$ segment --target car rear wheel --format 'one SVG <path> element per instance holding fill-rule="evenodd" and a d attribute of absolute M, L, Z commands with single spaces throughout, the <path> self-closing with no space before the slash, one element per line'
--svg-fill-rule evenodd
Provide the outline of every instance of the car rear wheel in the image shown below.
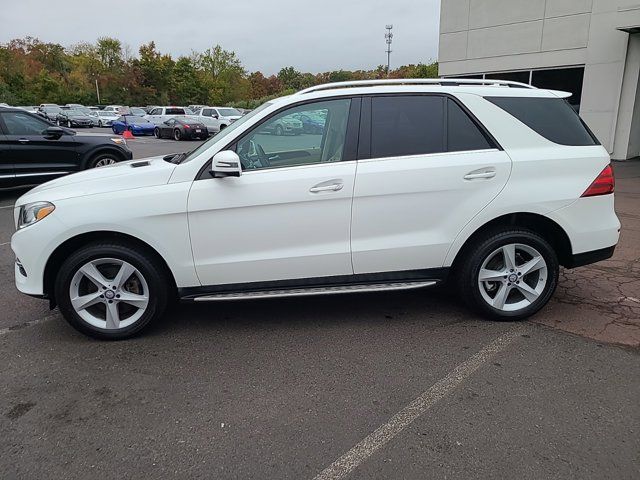
<path fill-rule="evenodd" d="M 98 168 L 103 167 L 115 164 L 122 159 L 115 154 L 110 152 L 103 152 L 105 153 L 100 153 L 91 158 L 87 165 L 88 169 L 94 168 Z"/>
<path fill-rule="evenodd" d="M 460 293 L 468 305 L 486 317 L 498 320 L 522 320 L 534 314 L 544 307 L 554 293 L 558 282 L 559 268 L 557 256 L 550 244 L 541 236 L 529 230 L 513 228 L 503 228 L 481 237 L 465 255 L 457 272 Z"/>
<path fill-rule="evenodd" d="M 181 140 L 182 136 L 181 132 L 178 128 L 174 129 L 173 134 L 174 140 L 179 141 Z"/>
<path fill-rule="evenodd" d="M 170 283 L 164 271 L 151 256 L 126 244 L 101 242 L 88 245 L 70 256 L 60 267 L 55 286 L 55 296 L 61 312 L 67 321 L 77 330 L 95 338 L 110 340 L 124 339 L 136 334 L 163 314 L 171 294 L 167 287 Z"/>
<path fill-rule="evenodd" d="M 160 129 L 157 127 L 155 127 L 154 130 L 154 136 L 159 139 L 161 138 Z"/>

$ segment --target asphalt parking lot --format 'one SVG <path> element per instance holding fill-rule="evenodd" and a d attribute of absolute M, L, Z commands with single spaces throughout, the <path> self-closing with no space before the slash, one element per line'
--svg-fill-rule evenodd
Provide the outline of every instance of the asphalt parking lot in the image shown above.
<path fill-rule="evenodd" d="M 562 284 L 550 305 L 528 323 L 483 322 L 463 308 L 455 296 L 442 290 L 353 295 L 178 306 L 141 338 L 115 343 L 95 342 L 77 333 L 44 302 L 17 294 L 13 285 L 13 257 L 8 242 L 13 231 L 12 204 L 21 192 L 0 192 L 0 478 L 96 478 L 369 479 L 479 478 L 640 479 L 640 165 L 640 161 L 617 165 L 617 207 L 624 228 L 621 243 L 613 260 L 563 273 Z M 136 158 L 193 149 L 199 142 L 176 142 L 145 137 L 129 141 Z"/>

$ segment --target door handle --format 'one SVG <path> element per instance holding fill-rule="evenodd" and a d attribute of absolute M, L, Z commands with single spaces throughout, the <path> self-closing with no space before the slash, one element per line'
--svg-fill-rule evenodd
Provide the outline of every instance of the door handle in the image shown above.
<path fill-rule="evenodd" d="M 18 142 L 22 144 L 30 143 L 29 142 L 30 140 L 26 138 L 22 138 L 18 139 Z"/>
<path fill-rule="evenodd" d="M 309 192 L 314 193 L 333 191 L 339 191 L 343 188 L 344 184 L 343 183 L 339 183 L 334 183 L 328 184 L 322 183 L 317 185 L 309 189 Z"/>
<path fill-rule="evenodd" d="M 463 177 L 465 180 L 486 179 L 494 178 L 496 175 L 495 169 L 492 168 L 488 169 L 483 169 L 474 171 L 467 174 Z"/>

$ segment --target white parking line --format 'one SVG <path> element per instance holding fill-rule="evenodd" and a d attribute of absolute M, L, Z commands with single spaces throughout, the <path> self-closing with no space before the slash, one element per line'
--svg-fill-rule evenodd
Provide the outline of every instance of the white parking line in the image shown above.
<path fill-rule="evenodd" d="M 402 431 L 424 413 L 445 397 L 495 355 L 503 350 L 522 334 L 525 328 L 521 326 L 500 336 L 467 360 L 459 365 L 445 377 L 436 383 L 396 414 L 386 423 L 382 425 L 317 475 L 313 480 L 337 480 L 343 478 L 355 469 Z"/>
<path fill-rule="evenodd" d="M 0 206 L 0 209 L 14 208 L 14 205 L 12 204 L 10 205 L 4 205 Z"/>
<path fill-rule="evenodd" d="M 0 246 L 3 246 L 10 245 L 11 242 L 3 242 L 5 243 L 0 243 Z"/>

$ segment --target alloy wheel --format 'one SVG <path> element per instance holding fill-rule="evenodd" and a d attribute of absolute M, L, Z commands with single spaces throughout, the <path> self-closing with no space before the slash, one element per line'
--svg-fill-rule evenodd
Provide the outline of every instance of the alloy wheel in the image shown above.
<path fill-rule="evenodd" d="M 96 162 L 95 166 L 96 168 L 103 167 L 117 163 L 115 158 L 109 157 L 104 157 L 102 158 Z"/>
<path fill-rule="evenodd" d="M 544 257 L 534 248 L 528 245 L 517 243 L 513 243 L 499 247 L 488 255 L 481 265 L 478 275 L 478 283 L 481 296 L 486 303 L 495 309 L 508 312 L 514 312 L 526 308 L 535 302 L 544 291 L 548 280 L 548 268 Z"/>
<path fill-rule="evenodd" d="M 88 262 L 78 269 L 72 279 L 69 289 L 69 294 L 72 307 L 83 320 L 94 327 L 110 330 L 123 329 L 130 326 L 140 319 L 145 312 L 149 303 L 149 290 L 147 282 L 141 272 L 131 264 L 123 260 L 112 258 L 100 258 Z"/>

